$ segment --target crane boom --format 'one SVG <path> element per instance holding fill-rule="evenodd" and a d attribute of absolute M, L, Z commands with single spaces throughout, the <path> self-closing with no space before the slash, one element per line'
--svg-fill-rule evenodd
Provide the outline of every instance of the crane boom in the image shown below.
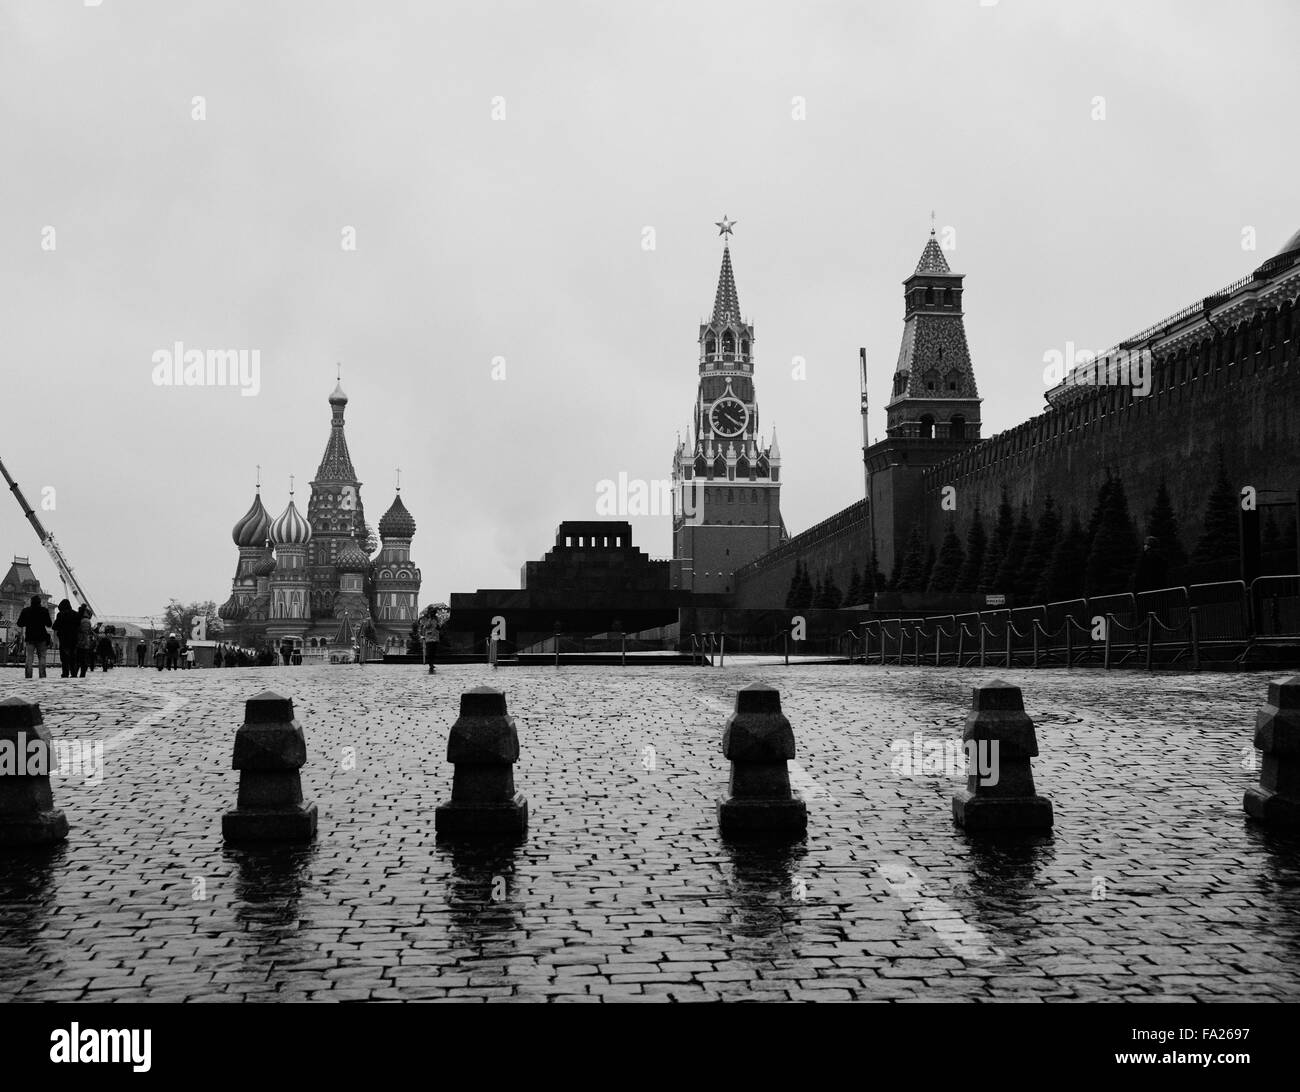
<path fill-rule="evenodd" d="M 94 605 L 81 585 L 53 535 L 47 531 L 0 458 L 0 471 L 24 514 L 35 530 L 42 545 L 53 562 L 63 585 L 66 596 L 90 607 L 95 612 Z"/>

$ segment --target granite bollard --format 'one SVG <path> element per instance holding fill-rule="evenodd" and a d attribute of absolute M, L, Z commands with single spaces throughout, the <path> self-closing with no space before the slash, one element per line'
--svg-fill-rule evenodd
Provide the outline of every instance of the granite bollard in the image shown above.
<path fill-rule="evenodd" d="M 1051 801 L 1035 792 L 1031 761 L 1038 753 L 1034 723 L 1025 711 L 1021 689 L 1002 680 L 997 680 L 972 688 L 972 708 L 966 718 L 963 736 L 968 752 L 968 786 L 952 796 L 954 822 L 973 832 L 1009 830 L 1049 830 L 1054 822 Z M 980 765 L 990 767 L 987 775 L 980 774 Z M 969 761 L 969 752 L 974 752 L 980 761 Z"/>
<path fill-rule="evenodd" d="M 514 718 L 508 715 L 505 692 L 489 687 L 477 687 L 461 694 L 459 715 L 448 737 L 447 760 L 454 765 L 452 796 L 449 801 L 437 807 L 435 814 L 435 829 L 438 834 L 518 836 L 526 833 L 528 814 L 526 797 L 515 789 L 513 767 L 521 752 Z"/>
<path fill-rule="evenodd" d="M 317 809 L 315 804 L 304 804 L 300 771 L 307 758 L 303 730 L 294 717 L 293 700 L 267 690 L 246 701 L 245 721 L 236 733 L 232 767 L 240 772 L 237 806 L 222 817 L 222 835 L 229 842 L 304 842 L 314 838 L 317 828 Z"/>
<path fill-rule="evenodd" d="M 807 826 L 807 806 L 801 795 L 790 786 L 787 761 L 795 757 L 795 739 L 790 723 L 781 711 L 779 690 L 758 683 L 737 690 L 734 712 L 727 719 L 722 741 L 722 753 L 732 762 L 728 797 L 718 802 L 719 827 L 723 835 L 803 834 Z"/>
<path fill-rule="evenodd" d="M 1257 713 L 1254 746 L 1264 753 L 1259 784 L 1246 790 L 1243 803 L 1245 811 L 1254 819 L 1267 825 L 1290 828 L 1300 827 L 1300 675 L 1269 682 L 1267 705 Z"/>
<path fill-rule="evenodd" d="M 50 780 L 51 763 L 54 759 L 51 735 L 43 720 L 39 704 L 16 698 L 0 700 L 0 847 L 34 846 L 56 844 L 66 839 L 68 824 L 64 813 L 55 807 Z"/>

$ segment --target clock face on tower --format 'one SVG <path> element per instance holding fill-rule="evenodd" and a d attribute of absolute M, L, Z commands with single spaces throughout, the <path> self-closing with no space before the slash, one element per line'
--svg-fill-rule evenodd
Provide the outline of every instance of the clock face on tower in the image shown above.
<path fill-rule="evenodd" d="M 709 418 L 714 432 L 725 437 L 739 436 L 744 430 L 748 421 L 748 411 L 744 403 L 731 396 L 724 396 L 712 405 Z"/>

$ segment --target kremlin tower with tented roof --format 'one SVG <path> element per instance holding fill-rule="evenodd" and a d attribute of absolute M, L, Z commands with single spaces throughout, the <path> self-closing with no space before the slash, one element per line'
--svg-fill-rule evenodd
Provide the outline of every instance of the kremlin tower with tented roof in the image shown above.
<path fill-rule="evenodd" d="M 312 486 L 305 517 L 296 506 L 291 478 L 289 505 L 273 520 L 260 497 L 260 482 L 252 505 L 231 531 L 239 556 L 230 597 L 218 612 L 227 625 L 227 639 L 249 645 L 292 643 L 308 659 L 326 658 L 329 648 L 350 649 L 355 635 L 374 627 L 373 640 L 390 652 L 404 653 L 417 614 L 421 575 L 409 558 L 416 523 L 400 498 L 400 483 L 395 500 L 378 524 L 382 548 L 373 560 L 367 550 L 368 529 L 344 430 L 344 416 L 348 400 L 339 381 L 329 398 L 332 428 Z"/>

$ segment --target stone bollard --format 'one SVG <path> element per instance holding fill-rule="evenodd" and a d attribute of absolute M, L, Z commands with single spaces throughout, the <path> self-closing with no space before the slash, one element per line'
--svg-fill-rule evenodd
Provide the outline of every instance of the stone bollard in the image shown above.
<path fill-rule="evenodd" d="M 265 691 L 246 701 L 245 721 L 236 733 L 232 767 L 240 772 L 237 806 L 222 817 L 223 838 L 232 842 L 308 842 L 316 835 L 317 809 L 315 804 L 304 805 L 299 771 L 306 761 L 305 739 L 301 727 L 294 717 L 293 700 L 269 691 Z"/>
<path fill-rule="evenodd" d="M 1259 784 L 1246 790 L 1243 803 L 1245 811 L 1259 822 L 1278 827 L 1300 827 L 1300 674 L 1291 678 L 1269 682 L 1267 705 L 1257 713 L 1254 746 L 1264 753 Z"/>
<path fill-rule="evenodd" d="M 781 711 L 779 690 L 757 683 L 737 690 L 734 712 L 727 719 L 722 742 L 722 752 L 731 762 L 729 796 L 718 803 L 719 828 L 724 836 L 754 834 L 802 834 L 807 828 L 807 807 L 800 794 L 790 786 L 787 761 L 795 756 L 795 739 L 790 723 Z"/>
<path fill-rule="evenodd" d="M 55 808 L 50 780 L 51 764 L 54 758 L 50 732 L 44 724 L 39 704 L 16 698 L 0 700 L 0 847 L 48 845 L 64 841 L 69 830 L 64 812 Z"/>
<path fill-rule="evenodd" d="M 526 832 L 528 813 L 526 796 L 514 789 L 513 766 L 521 753 L 514 718 L 508 715 L 505 693 L 489 687 L 477 687 L 461 694 L 459 717 L 450 730 L 446 759 L 455 766 L 451 800 L 436 808 L 435 829 L 438 834 L 458 835 L 469 834 L 522 835 Z"/>
<path fill-rule="evenodd" d="M 1034 723 L 1025 712 L 1020 688 L 998 679 L 972 689 L 972 710 L 967 714 L 963 738 L 966 744 L 968 767 L 967 788 L 953 794 L 953 815 L 956 823 L 973 832 L 1008 830 L 1047 830 L 1054 824 L 1051 801 L 1035 792 L 1031 761 L 1038 753 Z M 981 765 L 988 773 L 981 776 Z"/>

